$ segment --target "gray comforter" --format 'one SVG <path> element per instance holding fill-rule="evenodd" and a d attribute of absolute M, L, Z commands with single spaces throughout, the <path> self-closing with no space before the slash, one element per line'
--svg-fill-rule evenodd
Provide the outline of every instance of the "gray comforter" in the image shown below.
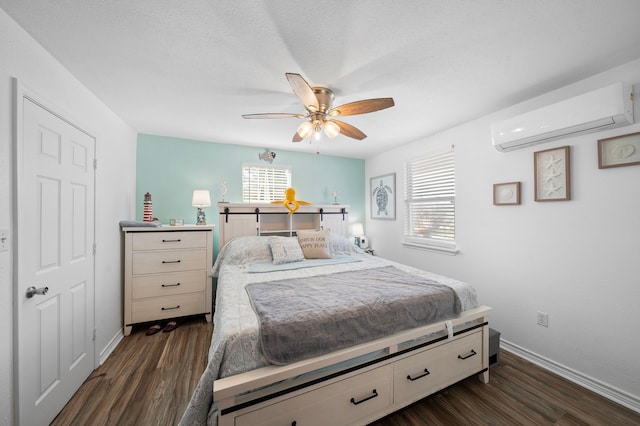
<path fill-rule="evenodd" d="M 300 278 L 248 284 L 246 289 L 260 324 L 260 342 L 264 356 L 272 364 L 282 365 L 321 355 L 398 332 L 458 316 L 461 305 L 459 299 L 451 288 L 428 279 L 414 276 L 391 265 L 378 268 Z"/>

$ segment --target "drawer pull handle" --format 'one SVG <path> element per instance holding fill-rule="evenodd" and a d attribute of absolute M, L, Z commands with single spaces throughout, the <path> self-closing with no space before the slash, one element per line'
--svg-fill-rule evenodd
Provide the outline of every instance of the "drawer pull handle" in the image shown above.
<path fill-rule="evenodd" d="M 472 349 L 470 353 L 469 354 L 465 356 L 459 355 L 458 356 L 459 359 L 464 360 L 469 358 L 477 354 L 473 349 Z"/>
<path fill-rule="evenodd" d="M 177 263 L 181 263 L 181 260 L 168 261 L 164 261 L 163 259 L 162 263 L 165 264 Z"/>
<path fill-rule="evenodd" d="M 407 379 L 411 381 L 414 381 L 426 376 L 430 374 L 430 372 L 425 368 L 423 373 L 415 377 L 411 377 L 411 375 L 407 375 Z"/>
<path fill-rule="evenodd" d="M 351 398 L 350 402 L 354 405 L 358 405 L 369 400 L 374 398 L 378 396 L 376 389 L 373 389 L 372 394 L 372 395 L 358 401 L 355 400 L 355 398 Z"/>
<path fill-rule="evenodd" d="M 179 309 L 180 307 L 180 305 L 176 305 L 178 306 L 166 308 L 164 307 L 161 308 L 162 311 L 168 310 L 172 310 Z"/>
<path fill-rule="evenodd" d="M 181 239 L 177 239 L 169 240 L 164 239 L 162 240 L 163 244 L 165 242 L 181 242 Z"/>
<path fill-rule="evenodd" d="M 160 286 L 165 287 L 176 287 L 181 285 L 181 283 L 177 282 L 179 283 L 171 284 L 163 284 Z"/>

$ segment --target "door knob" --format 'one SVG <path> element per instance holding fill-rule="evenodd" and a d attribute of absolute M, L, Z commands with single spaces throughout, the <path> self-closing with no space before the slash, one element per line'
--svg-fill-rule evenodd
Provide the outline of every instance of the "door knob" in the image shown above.
<path fill-rule="evenodd" d="M 49 289 L 46 287 L 37 288 L 33 286 L 31 286 L 27 289 L 26 294 L 26 298 L 31 298 L 35 295 L 46 295 Z"/>

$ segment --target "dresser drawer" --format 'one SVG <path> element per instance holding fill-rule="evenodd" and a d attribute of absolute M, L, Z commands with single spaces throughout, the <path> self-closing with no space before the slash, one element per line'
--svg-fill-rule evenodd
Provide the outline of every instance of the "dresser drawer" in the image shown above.
<path fill-rule="evenodd" d="M 134 252 L 132 255 L 132 275 L 159 273 L 174 272 L 203 269 L 203 265 L 207 265 L 206 258 L 206 249 L 198 249 L 196 250 L 154 251 L 152 252 Z"/>
<path fill-rule="evenodd" d="M 189 248 L 205 248 L 207 245 L 207 232 L 173 231 L 175 232 L 141 232 L 132 234 L 132 251 L 149 250 L 169 250 Z"/>
<path fill-rule="evenodd" d="M 203 313 L 207 313 L 206 306 L 206 293 L 192 293 L 136 300 L 131 303 L 131 307 L 132 311 L 131 318 L 132 323 L 136 323 L 176 317 Z"/>
<path fill-rule="evenodd" d="M 206 290 L 206 285 L 211 281 L 207 279 L 207 271 L 203 270 L 181 272 L 139 276 L 132 278 L 132 298 L 137 299 L 186 293 L 203 292 Z"/>
<path fill-rule="evenodd" d="M 482 335 L 480 331 L 441 346 L 429 349 L 398 361 L 394 365 L 394 389 L 395 401 L 416 400 L 456 381 L 478 372 L 482 369 Z"/>
<path fill-rule="evenodd" d="M 291 398 L 237 417 L 235 422 L 235 426 L 276 425 L 286 425 L 297 424 L 302 426 L 313 425 L 350 425 L 390 406 L 392 402 L 392 375 L 393 369 L 391 365 L 387 365 Z"/>

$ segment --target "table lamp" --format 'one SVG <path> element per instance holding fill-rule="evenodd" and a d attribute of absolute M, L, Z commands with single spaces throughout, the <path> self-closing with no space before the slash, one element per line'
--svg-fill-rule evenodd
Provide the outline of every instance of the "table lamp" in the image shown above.
<path fill-rule="evenodd" d="M 192 206 L 197 207 L 197 216 L 196 225 L 206 225 L 206 219 L 204 209 L 207 207 L 211 206 L 210 195 L 210 190 L 193 190 Z"/>
<path fill-rule="evenodd" d="M 360 223 L 355 223 L 352 228 L 352 234 L 354 235 L 355 239 L 355 244 L 359 246 L 360 248 L 365 249 L 369 246 L 367 237 L 365 235 L 364 237 L 364 232 L 363 225 Z"/>

